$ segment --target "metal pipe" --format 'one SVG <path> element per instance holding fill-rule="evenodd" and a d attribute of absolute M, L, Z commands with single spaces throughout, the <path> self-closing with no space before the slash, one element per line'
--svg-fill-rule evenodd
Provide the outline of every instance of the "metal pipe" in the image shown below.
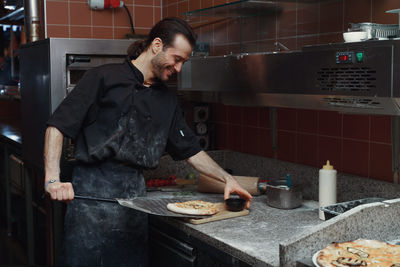
<path fill-rule="evenodd" d="M 24 9 L 25 15 L 25 30 L 27 42 L 33 42 L 39 40 L 40 36 L 40 18 L 39 5 L 39 1 L 37 0 L 26 0 Z"/>

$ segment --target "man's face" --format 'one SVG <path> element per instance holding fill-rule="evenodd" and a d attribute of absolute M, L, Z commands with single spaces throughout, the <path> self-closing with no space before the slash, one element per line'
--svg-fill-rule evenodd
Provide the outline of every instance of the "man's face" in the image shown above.
<path fill-rule="evenodd" d="M 154 75 L 159 79 L 165 82 L 174 74 L 180 72 L 182 67 L 183 63 L 188 60 L 192 51 L 192 47 L 186 38 L 182 34 L 177 34 L 173 43 L 171 47 L 164 48 L 159 52 L 157 53 L 151 61 L 153 69 Z"/>

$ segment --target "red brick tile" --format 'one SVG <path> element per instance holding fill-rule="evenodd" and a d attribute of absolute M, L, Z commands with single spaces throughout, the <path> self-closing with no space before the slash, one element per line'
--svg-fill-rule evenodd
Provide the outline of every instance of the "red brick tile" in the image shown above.
<path fill-rule="evenodd" d="M 161 15 L 161 11 L 162 9 L 158 7 L 155 7 L 154 9 L 155 15 L 154 20 L 154 24 L 156 24 L 158 22 L 162 19 Z"/>
<path fill-rule="evenodd" d="M 338 32 L 342 32 L 343 30 L 343 1 L 324 1 L 320 3 L 320 33 Z"/>
<path fill-rule="evenodd" d="M 342 119 L 343 115 L 333 111 L 319 111 L 319 134 L 324 135 L 340 137 L 342 134 Z"/>
<path fill-rule="evenodd" d="M 124 3 L 127 7 L 131 6 L 132 7 L 133 6 L 135 1 L 133 0 L 125 0 L 123 1 Z M 129 9 L 131 13 L 132 16 L 132 9 Z"/>
<path fill-rule="evenodd" d="M 94 27 L 93 30 L 93 38 L 96 39 L 113 39 L 113 30 L 114 29 L 110 28 Z"/>
<path fill-rule="evenodd" d="M 70 23 L 71 25 L 75 25 L 90 26 L 91 24 L 91 11 L 86 3 L 81 3 L 71 2 L 70 5 Z"/>
<path fill-rule="evenodd" d="M 201 1 L 197 0 L 189 0 L 189 10 L 196 10 L 201 8 Z"/>
<path fill-rule="evenodd" d="M 278 131 L 277 150 L 277 157 L 278 159 L 292 162 L 296 162 L 296 150 L 297 144 L 296 137 L 296 133 L 292 132 Z"/>
<path fill-rule="evenodd" d="M 52 37 L 65 38 L 69 38 L 69 30 L 68 26 L 61 26 L 51 25 L 47 25 L 47 37 Z"/>
<path fill-rule="evenodd" d="M 385 13 L 385 11 L 399 8 L 399 1 L 397 0 L 372 0 L 372 22 L 376 23 L 389 24 L 398 24 L 398 15 Z"/>
<path fill-rule="evenodd" d="M 228 127 L 228 131 L 227 144 L 228 148 L 234 151 L 241 152 L 242 150 L 242 127 L 238 125 L 229 125 Z"/>
<path fill-rule="evenodd" d="M 212 24 L 213 28 L 213 41 L 211 41 L 215 44 L 226 44 L 228 40 L 228 29 L 230 25 L 227 21 L 223 21 L 215 23 Z M 208 40 L 204 40 L 209 42 L 212 40 L 210 39 Z"/>
<path fill-rule="evenodd" d="M 221 5 L 227 3 L 227 1 L 225 0 L 214 0 L 214 5 L 216 6 Z"/>
<path fill-rule="evenodd" d="M 178 4 L 172 4 L 168 6 L 167 7 L 167 13 L 165 17 L 177 17 L 178 15 Z"/>
<path fill-rule="evenodd" d="M 369 126 L 370 128 L 369 121 L 370 117 L 367 115 L 350 115 L 346 114 L 344 115 L 343 116 L 343 137 L 346 138 L 350 138 L 362 140 L 369 140 Z"/>
<path fill-rule="evenodd" d="M 115 27 L 114 30 L 114 39 L 127 39 L 126 35 L 132 34 L 131 28 L 126 27 L 118 28 Z"/>
<path fill-rule="evenodd" d="M 71 26 L 70 29 L 71 32 L 70 37 L 73 38 L 92 38 L 91 27 L 79 26 Z"/>
<path fill-rule="evenodd" d="M 215 115 L 216 121 L 221 122 L 227 123 L 228 122 L 227 115 L 227 106 L 226 106 L 223 104 L 217 104 L 215 112 L 216 113 Z"/>
<path fill-rule="evenodd" d="M 208 42 L 208 41 L 213 39 L 213 26 L 211 25 L 206 25 L 202 27 L 201 26 L 200 31 L 198 37 L 198 41 L 203 41 Z"/>
<path fill-rule="evenodd" d="M 260 53 L 262 51 L 275 51 L 275 40 L 267 40 L 265 41 L 260 41 L 258 45 L 259 45 L 259 49 Z"/>
<path fill-rule="evenodd" d="M 153 0 L 153 5 L 157 7 L 161 7 L 161 0 Z"/>
<path fill-rule="evenodd" d="M 303 164 L 317 167 L 317 150 L 318 140 L 316 135 L 308 134 L 303 134 L 299 133 L 298 135 L 297 156 L 297 162 Z"/>
<path fill-rule="evenodd" d="M 130 27 L 130 22 L 129 17 L 125 9 L 115 9 L 114 12 L 114 27 Z M 133 6 L 128 6 L 127 7 L 130 11 L 132 15 L 133 12 Z M 134 25 L 135 27 L 135 24 Z"/>
<path fill-rule="evenodd" d="M 258 155 L 260 156 L 273 158 L 274 156 L 274 152 L 272 148 L 272 146 L 271 133 L 269 129 L 258 129 L 257 132 L 257 143 L 259 148 L 258 152 L 260 153 Z"/>
<path fill-rule="evenodd" d="M 213 1 L 214 0 L 200 0 L 201 4 L 201 8 L 208 8 L 214 6 Z"/>
<path fill-rule="evenodd" d="M 371 116 L 371 141 L 387 143 L 387 144 L 391 144 L 391 117 L 389 116 L 382 116 L 374 115 L 376 116 Z"/>
<path fill-rule="evenodd" d="M 297 120 L 297 111 L 296 109 L 282 108 L 278 108 L 277 111 L 277 125 L 278 129 L 287 130 L 292 130 L 292 131 L 296 130 Z"/>
<path fill-rule="evenodd" d="M 317 133 L 318 123 L 318 111 L 310 110 L 298 110 L 297 113 L 297 130 L 300 132 L 312 133 L 316 134 Z"/>
<path fill-rule="evenodd" d="M 372 20 L 371 15 L 371 0 L 345 0 L 344 3 L 344 31 L 347 31 L 348 26 L 349 28 L 349 23 L 354 23 L 369 22 Z"/>
<path fill-rule="evenodd" d="M 389 182 L 393 182 L 394 180 L 392 169 L 392 154 L 391 145 L 379 144 L 371 143 L 371 152 L 370 169 L 370 173 L 369 177 Z"/>
<path fill-rule="evenodd" d="M 216 141 L 215 147 L 218 149 L 228 149 L 228 128 L 227 124 L 219 123 L 217 123 L 215 127 L 215 131 Z"/>
<path fill-rule="evenodd" d="M 113 24 L 113 10 L 111 9 L 106 9 L 104 10 L 93 10 L 92 13 L 93 25 L 96 26 L 112 26 Z"/>
<path fill-rule="evenodd" d="M 369 144 L 366 142 L 350 140 L 343 140 L 343 172 L 354 174 L 366 177 L 368 177 L 369 150 Z"/>
<path fill-rule="evenodd" d="M 165 3 L 162 7 L 162 12 L 163 18 L 169 17 L 168 16 L 168 6 L 165 6 Z"/>
<path fill-rule="evenodd" d="M 258 120 L 259 122 L 258 114 L 259 108 L 257 107 L 244 107 L 242 108 L 243 116 L 243 125 L 247 126 L 251 126 L 255 127 L 258 126 Z"/>
<path fill-rule="evenodd" d="M 318 139 L 318 167 L 320 168 L 324 165 L 325 165 L 327 160 L 329 160 L 336 170 L 341 171 L 342 169 L 342 151 L 341 140 L 340 138 L 319 136 Z"/>
<path fill-rule="evenodd" d="M 47 24 L 59 24 L 66 25 L 69 23 L 68 16 L 68 3 L 64 2 L 57 2 L 47 1 L 46 6 Z"/>
<path fill-rule="evenodd" d="M 256 42 L 249 42 L 245 43 L 242 43 L 242 51 L 247 51 L 245 52 L 252 53 L 259 52 L 258 45 L 258 43 Z"/>
<path fill-rule="evenodd" d="M 231 20 L 231 24 L 230 22 L 227 26 L 227 40 L 230 42 L 236 42 L 241 40 L 241 27 L 240 20 Z"/>
<path fill-rule="evenodd" d="M 257 30 L 258 22 L 258 17 L 251 17 L 243 19 L 242 18 L 241 27 L 241 40 L 242 42 L 247 41 L 253 41 L 258 39 L 258 28 Z M 248 52 L 249 51 L 243 50 L 244 51 Z"/>
<path fill-rule="evenodd" d="M 140 5 L 153 6 L 153 0 L 134 0 L 134 5 Z"/>
<path fill-rule="evenodd" d="M 258 36 L 258 40 L 264 39 L 268 39 L 275 38 L 277 23 L 275 16 L 259 16 L 258 19 L 258 33 L 257 31 Z"/>
<path fill-rule="evenodd" d="M 313 35 L 315 36 L 299 37 L 297 39 L 297 49 L 300 50 L 303 48 L 301 47 L 312 45 L 317 45 L 318 43 L 318 35 Z"/>
<path fill-rule="evenodd" d="M 270 128 L 270 108 L 268 107 L 258 107 L 259 111 L 259 117 L 258 126 L 264 128 Z"/>
<path fill-rule="evenodd" d="M 242 107 L 238 106 L 226 106 L 227 108 L 227 119 L 228 123 L 242 125 L 243 121 L 242 116 Z"/>
<path fill-rule="evenodd" d="M 310 4 L 298 3 L 297 20 L 297 34 L 299 35 L 314 34 L 318 33 L 319 29 L 319 6 L 316 4 Z"/>
<path fill-rule="evenodd" d="M 178 3 L 178 15 L 181 16 L 182 16 L 182 14 L 189 11 L 188 6 L 188 2 L 186 1 L 187 2 L 182 2 Z"/>
<path fill-rule="evenodd" d="M 219 55 L 223 55 L 227 54 L 229 50 L 229 46 L 225 45 L 215 45 L 214 47 L 213 45 L 213 50 L 212 55 L 216 56 Z"/>
<path fill-rule="evenodd" d="M 296 8 L 295 10 L 296 3 L 282 3 L 281 5 L 283 8 L 282 12 L 278 16 L 277 26 L 278 32 L 278 37 L 282 37 L 295 36 L 296 34 Z"/>
<path fill-rule="evenodd" d="M 257 137 L 258 133 L 258 129 L 254 127 L 243 127 L 242 140 L 242 152 L 255 155 L 259 155 L 259 150 L 260 148 L 258 144 L 258 139 Z"/>
<path fill-rule="evenodd" d="M 135 28 L 136 35 L 137 34 L 145 35 L 149 34 L 150 30 L 150 28 Z"/>
<path fill-rule="evenodd" d="M 320 44 L 339 43 L 343 43 L 344 42 L 343 37 L 343 33 L 334 33 L 330 34 L 327 34 L 319 35 L 318 42 Z"/>
<path fill-rule="evenodd" d="M 135 15 L 135 19 L 134 19 L 136 27 L 146 27 L 151 28 L 153 25 L 153 7 L 147 7 L 136 6 L 134 7 Z"/>

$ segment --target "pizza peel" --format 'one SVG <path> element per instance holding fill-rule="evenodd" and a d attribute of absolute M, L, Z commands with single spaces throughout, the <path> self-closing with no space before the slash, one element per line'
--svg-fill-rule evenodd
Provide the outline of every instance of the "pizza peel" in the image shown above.
<path fill-rule="evenodd" d="M 113 202 L 117 203 L 122 206 L 134 209 L 145 213 L 154 215 L 167 217 L 196 218 L 207 218 L 212 216 L 210 215 L 189 215 L 176 213 L 172 212 L 167 209 L 167 204 L 170 203 L 180 202 L 194 200 L 199 200 L 199 198 L 190 198 L 186 197 L 182 198 L 156 198 L 140 197 L 136 197 L 132 199 L 112 198 L 102 198 L 85 196 L 75 195 L 74 199 L 88 200 L 106 202 Z M 216 202 L 212 200 L 208 199 L 205 201 Z"/>

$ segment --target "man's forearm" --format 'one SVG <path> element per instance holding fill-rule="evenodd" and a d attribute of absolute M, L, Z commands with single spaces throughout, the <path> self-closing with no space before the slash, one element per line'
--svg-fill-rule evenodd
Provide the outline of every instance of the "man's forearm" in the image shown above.
<path fill-rule="evenodd" d="M 211 158 L 209 156 L 206 152 L 202 151 L 189 158 L 187 161 L 190 165 L 194 167 L 197 171 L 215 179 L 225 183 L 227 179 L 231 179 L 233 177 L 224 170 Z"/>
<path fill-rule="evenodd" d="M 53 127 L 48 127 L 46 130 L 44 150 L 44 155 L 45 177 L 45 183 L 51 179 L 59 178 L 60 172 L 60 161 L 62 150 L 63 139 L 63 135 L 57 128 Z"/>

